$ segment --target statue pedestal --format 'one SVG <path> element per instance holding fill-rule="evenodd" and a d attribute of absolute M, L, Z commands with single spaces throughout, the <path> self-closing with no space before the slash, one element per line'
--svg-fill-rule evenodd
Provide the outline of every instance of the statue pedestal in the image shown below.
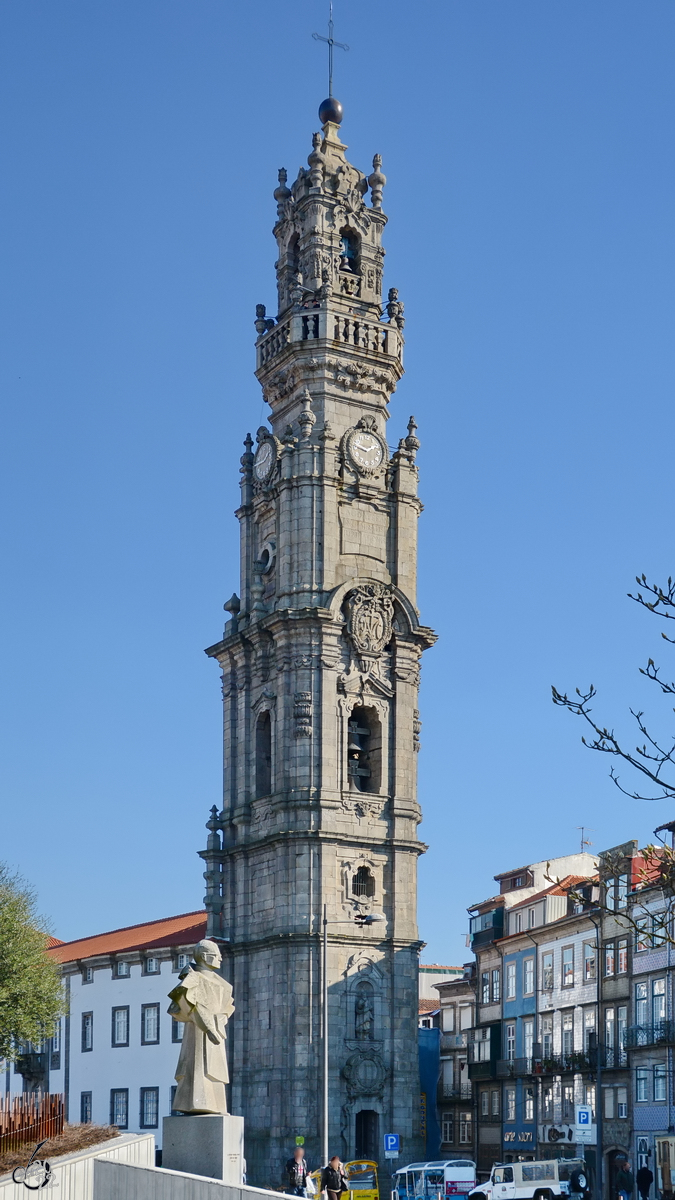
<path fill-rule="evenodd" d="M 197 1115 L 171 1116 L 163 1118 L 162 1168 L 205 1176 L 238 1187 L 242 1185 L 244 1164 L 243 1153 L 244 1118 L 229 1114 L 201 1114 Z"/>

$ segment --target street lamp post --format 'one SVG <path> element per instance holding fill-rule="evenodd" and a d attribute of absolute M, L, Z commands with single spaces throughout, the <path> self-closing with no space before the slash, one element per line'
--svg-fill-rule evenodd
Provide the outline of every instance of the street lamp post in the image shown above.
<path fill-rule="evenodd" d="M 329 1142 L 329 1055 L 328 1048 L 329 1044 L 328 999 L 327 942 L 327 907 L 324 903 L 323 910 L 322 966 L 322 1007 L 323 1073 L 323 1100 L 322 1157 L 324 1166 L 328 1164 Z M 355 923 L 361 927 L 385 920 L 384 914 L 380 913 L 363 914 L 358 912 L 354 918 Z M 342 924 L 342 921 L 334 921 L 330 924 Z"/>
<path fill-rule="evenodd" d="M 328 1094 L 329 1090 L 328 1077 L 328 984 L 327 961 L 327 909 L 324 903 L 323 910 L 323 962 L 322 966 L 323 1002 L 323 1118 L 322 1161 L 325 1167 L 328 1162 Z"/>

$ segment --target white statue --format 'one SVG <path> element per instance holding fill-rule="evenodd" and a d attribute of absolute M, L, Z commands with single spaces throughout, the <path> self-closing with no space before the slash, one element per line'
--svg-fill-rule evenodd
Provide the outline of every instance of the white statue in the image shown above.
<path fill-rule="evenodd" d="M 227 1021 L 234 1011 L 231 985 L 216 973 L 221 963 L 221 955 L 216 942 L 204 939 L 195 946 L 195 965 L 188 968 L 180 982 L 169 994 L 171 1004 L 168 1011 L 173 1018 L 186 1024 L 175 1076 L 178 1085 L 173 1104 L 174 1110 L 185 1113 L 227 1113 L 225 1086 L 229 1080 L 225 1042 Z"/>

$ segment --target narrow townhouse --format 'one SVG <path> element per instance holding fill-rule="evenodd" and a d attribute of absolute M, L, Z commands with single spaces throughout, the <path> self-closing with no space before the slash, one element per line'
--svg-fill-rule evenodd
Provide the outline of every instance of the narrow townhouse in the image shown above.
<path fill-rule="evenodd" d="M 634 936 L 628 916 L 629 897 L 637 880 L 642 862 L 638 857 L 638 841 L 632 840 L 606 850 L 600 856 L 602 951 L 601 955 L 599 1048 L 601 1055 L 602 1086 L 603 1193 L 607 1200 L 613 1200 L 617 1193 L 616 1178 L 622 1163 L 631 1156 L 632 1127 L 631 1080 L 627 1047 L 627 1031 L 629 1022 Z"/>
<path fill-rule="evenodd" d="M 468 1049 L 474 1035 L 476 1004 L 476 986 L 475 963 L 465 965 L 463 977 L 454 980 L 436 984 L 440 1006 L 440 1042 L 441 1068 L 438 1089 L 437 1106 L 441 1130 L 441 1158 L 462 1156 L 476 1160 L 476 1131 L 475 1109 L 476 1099 L 469 1076 L 468 1061 Z"/>
<path fill-rule="evenodd" d="M 589 1163 L 594 1163 L 597 1150 L 596 1089 L 600 923 L 598 908 L 599 887 L 595 873 L 591 878 L 568 876 L 539 897 L 534 908 L 535 929 L 532 937 L 537 942 L 538 970 L 537 1017 L 538 1033 L 535 1049 L 534 1073 L 537 1089 L 538 1127 L 538 1158 L 584 1156 Z M 591 1143 L 581 1144 L 576 1141 L 576 1105 L 590 1105 L 592 1112 Z"/>

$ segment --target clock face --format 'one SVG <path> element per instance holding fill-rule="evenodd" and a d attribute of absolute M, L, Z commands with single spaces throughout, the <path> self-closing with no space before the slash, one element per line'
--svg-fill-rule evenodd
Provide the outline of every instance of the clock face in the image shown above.
<path fill-rule="evenodd" d="M 357 466 L 364 470 L 371 471 L 376 470 L 380 465 L 383 459 L 383 449 L 380 439 L 373 434 L 366 431 L 356 430 L 351 436 L 349 443 L 349 452 L 352 459 Z"/>
<path fill-rule="evenodd" d="M 254 473 L 257 479 L 262 481 L 268 477 L 272 469 L 274 460 L 274 453 L 272 445 L 269 441 L 264 441 L 259 446 L 255 456 L 254 469 Z"/>

